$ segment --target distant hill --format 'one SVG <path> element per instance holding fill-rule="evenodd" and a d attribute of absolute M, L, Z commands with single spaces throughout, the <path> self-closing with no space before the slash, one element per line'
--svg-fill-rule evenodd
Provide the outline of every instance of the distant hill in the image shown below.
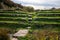
<path fill-rule="evenodd" d="M 0 9 L 13 9 L 19 7 L 17 8 L 22 8 L 24 7 L 20 4 L 14 3 L 13 1 L 9 0 L 0 0 Z"/>

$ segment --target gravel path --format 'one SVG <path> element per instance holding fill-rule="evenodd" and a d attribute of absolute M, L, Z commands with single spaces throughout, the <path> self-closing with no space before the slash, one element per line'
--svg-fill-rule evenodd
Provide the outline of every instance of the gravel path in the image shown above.
<path fill-rule="evenodd" d="M 13 38 L 10 40 L 19 40 L 17 38 Z"/>
<path fill-rule="evenodd" d="M 18 32 L 13 35 L 13 36 L 20 37 L 21 36 L 22 37 L 26 36 L 29 30 L 25 29 L 21 30 L 18 31 Z M 16 38 L 11 38 L 11 40 L 19 40 Z"/>

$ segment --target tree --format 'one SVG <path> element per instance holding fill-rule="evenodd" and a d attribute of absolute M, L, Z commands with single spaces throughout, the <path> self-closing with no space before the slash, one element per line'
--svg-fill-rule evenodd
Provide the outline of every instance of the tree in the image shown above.
<path fill-rule="evenodd" d="M 52 8 L 51 9 L 51 10 L 55 10 L 57 8 L 54 7 Z"/>
<path fill-rule="evenodd" d="M 33 12 L 34 10 L 34 8 L 29 6 L 28 7 L 24 7 L 25 10 L 29 12 Z"/>

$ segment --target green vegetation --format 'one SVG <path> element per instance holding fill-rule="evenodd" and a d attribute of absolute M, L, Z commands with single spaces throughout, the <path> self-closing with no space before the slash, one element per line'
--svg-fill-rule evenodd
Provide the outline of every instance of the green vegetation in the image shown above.
<path fill-rule="evenodd" d="M 0 40 L 10 40 L 9 34 L 8 36 L 9 30 L 6 28 L 0 28 Z"/>
<path fill-rule="evenodd" d="M 60 9 L 56 9 L 54 8 L 47 10 L 34 10 L 34 8 L 29 6 L 27 7 L 20 4 L 14 3 L 13 1 L 9 0 L 0 0 L 0 40 L 10 40 L 10 39 L 8 34 L 11 33 L 12 34 L 16 33 L 19 29 L 27 29 L 27 27 L 31 27 L 31 29 L 29 29 L 29 33 L 24 37 L 16 37 L 20 40 L 60 40 L 59 36 L 60 38 Z"/>
<path fill-rule="evenodd" d="M 36 29 L 31 31 L 31 29 L 29 32 L 26 37 L 20 37 L 17 39 L 22 40 L 58 40 L 58 29 L 54 28 L 55 29 L 49 29 L 51 28 L 47 29 Z"/>
<path fill-rule="evenodd" d="M 26 36 L 27 37 L 18 37 L 19 40 L 46 40 L 44 39 L 48 40 L 50 39 L 51 40 L 58 40 L 58 36 L 60 35 L 58 35 L 60 32 L 60 13 L 48 13 L 50 12 L 46 13 L 32 12 L 28 13 L 30 12 L 26 12 L 18 11 L 19 12 L 15 11 L 4 11 L 6 12 L 2 11 L 0 13 L 0 28 L 3 28 L 1 27 L 5 28 L 9 28 L 14 31 L 11 31 L 11 33 L 15 33 L 15 32 L 22 28 L 25 29 L 28 27 L 32 27 L 31 28 L 29 32 Z M 48 39 L 47 37 L 48 35 Z"/>

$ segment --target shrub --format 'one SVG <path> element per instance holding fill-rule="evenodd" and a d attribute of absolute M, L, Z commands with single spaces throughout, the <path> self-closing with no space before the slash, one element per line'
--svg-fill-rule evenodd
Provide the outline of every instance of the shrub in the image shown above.
<path fill-rule="evenodd" d="M 9 39 L 8 30 L 4 28 L 0 28 L 0 40 L 11 40 Z"/>

